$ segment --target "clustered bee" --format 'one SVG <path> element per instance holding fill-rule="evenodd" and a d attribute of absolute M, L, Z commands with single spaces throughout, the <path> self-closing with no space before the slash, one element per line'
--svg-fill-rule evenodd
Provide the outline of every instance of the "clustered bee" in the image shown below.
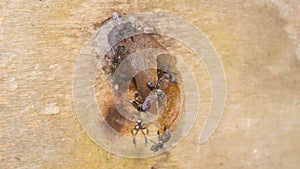
<path fill-rule="evenodd" d="M 117 46 L 116 50 L 113 50 L 117 52 L 114 52 L 114 55 L 112 61 L 112 65 L 114 69 L 119 65 L 121 59 L 121 55 L 125 52 L 125 46 Z"/>
<path fill-rule="evenodd" d="M 124 25 L 121 21 L 119 17 L 116 13 L 113 13 L 112 19 L 116 21 L 117 23 L 117 25 L 115 29 L 111 32 L 111 36 L 109 36 L 109 41 L 111 44 L 111 45 L 116 43 L 120 41 L 125 37 L 128 35 L 129 35 L 134 32 L 136 32 L 136 28 L 133 26 L 131 22 L 126 22 Z M 116 69 L 119 64 L 120 64 L 121 58 L 122 55 L 125 54 L 125 46 L 117 46 L 116 48 L 112 48 L 112 53 L 113 55 L 111 59 L 111 63 L 112 63 L 111 67 L 112 69 Z M 131 35 L 131 40 L 134 41 L 133 35 L 132 37 Z"/>
<path fill-rule="evenodd" d="M 163 99 L 164 95 L 163 95 L 161 90 L 161 86 L 165 86 L 165 83 L 177 84 L 177 82 L 174 76 L 170 73 L 165 72 L 162 75 L 157 82 L 158 83 L 150 82 L 149 82 L 145 85 L 152 91 L 157 90 L 153 93 L 157 94 L 157 96 L 159 99 Z M 134 100 L 132 103 L 132 104 L 138 111 L 143 112 L 144 112 L 150 109 L 151 107 L 151 97 L 154 98 L 150 95 L 144 99 L 140 97 L 138 93 L 135 93 L 134 96 Z"/>
<path fill-rule="evenodd" d="M 158 129 L 157 133 L 158 137 L 158 142 L 156 142 L 152 140 L 150 140 L 153 144 L 150 149 L 151 151 L 156 152 L 160 149 L 163 149 L 163 145 L 170 140 L 171 136 L 170 132 L 167 132 L 167 129 L 164 125 L 164 129 L 162 134 L 161 135 Z M 146 134 L 148 135 L 149 134 L 149 130 L 142 122 L 142 120 L 137 120 L 136 124 L 132 130 L 131 131 L 131 132 L 133 136 L 133 144 L 136 145 L 136 143 L 135 136 L 139 133 L 137 132 L 141 131 L 144 137 L 145 143 L 146 145 L 148 142 Z M 146 133 L 143 131 L 146 130 Z"/>
<path fill-rule="evenodd" d="M 157 73 L 158 77 L 157 81 L 150 81 L 145 84 L 148 89 L 152 92 L 146 97 L 144 99 L 139 93 L 135 93 L 133 97 L 132 105 L 136 108 L 137 111 L 141 112 L 147 112 L 151 107 L 152 100 L 157 98 L 158 102 L 163 100 L 165 96 L 162 90 L 169 86 L 167 85 L 177 84 L 177 81 L 173 73 L 167 70 L 158 69 Z M 122 23 L 119 17 L 115 12 L 112 17 L 117 23 L 116 29 L 112 31 L 109 41 L 113 44 L 116 42 L 118 42 L 131 33 L 138 30 L 133 26 L 131 22 L 127 22 L 124 24 Z M 151 151 L 156 152 L 160 149 L 163 149 L 163 145 L 170 140 L 171 136 L 170 132 L 167 131 L 167 128 L 164 124 L 163 133 L 161 134 L 159 130 L 157 132 L 158 140 L 157 142 L 150 140 L 153 144 L 150 149 Z M 115 69 L 117 68 L 126 52 L 125 46 L 120 45 L 112 48 L 112 56 L 110 57 L 111 61 L 112 68 Z M 133 144 L 136 145 L 136 136 L 140 130 L 143 135 L 145 140 L 145 144 L 148 144 L 147 137 L 149 133 L 149 129 L 143 123 L 140 119 L 136 121 L 135 126 L 131 129 L 131 133 L 133 137 Z M 136 41 L 133 36 L 130 36 L 131 41 L 134 42 Z"/>
<path fill-rule="evenodd" d="M 159 79 L 156 84 L 152 82 L 149 82 L 145 85 L 152 91 L 156 90 L 153 92 L 157 95 L 158 101 L 163 98 L 161 97 L 165 97 L 163 93 L 160 89 L 161 84 L 160 83 L 167 80 L 172 84 L 177 84 L 177 82 L 175 78 L 169 73 L 165 72 Z M 134 100 L 132 104 L 138 111 L 143 112 L 148 111 L 151 107 L 152 95 L 147 96 L 145 99 L 141 98 L 139 94 L 135 92 L 134 96 Z M 171 137 L 171 135 L 168 131 L 167 133 L 167 129 L 164 125 L 163 133 L 161 136 L 159 130 L 157 132 L 158 138 L 158 142 L 156 143 L 155 141 L 151 140 L 150 141 L 155 144 L 151 146 L 151 151 L 156 152 L 160 149 L 164 148 L 163 147 L 163 144 L 167 142 Z M 133 139 L 133 143 L 136 144 L 135 139 L 135 137 L 139 130 L 141 130 L 143 135 L 145 139 L 145 143 L 147 143 L 147 139 L 146 135 L 143 131 L 145 128 L 147 131 L 147 136 L 149 131 L 148 128 L 143 126 L 141 120 L 138 120 L 136 124 L 132 130 Z M 133 133 L 134 130 L 136 130 L 136 133 Z"/>
<path fill-rule="evenodd" d="M 131 132 L 133 136 L 133 144 L 136 144 L 135 137 L 140 130 L 144 136 L 145 142 L 146 145 L 147 143 L 147 138 L 145 133 L 144 131 L 145 129 L 148 136 L 149 132 L 149 129 L 143 125 L 142 120 L 137 120 L 136 125 L 134 127 L 131 131 Z M 135 133 L 133 132 L 136 131 Z"/>
<path fill-rule="evenodd" d="M 159 130 L 157 132 L 158 138 L 158 142 L 156 142 L 152 140 L 149 140 L 153 143 L 155 143 L 151 146 L 150 150 L 154 152 L 156 152 L 160 149 L 164 149 L 163 148 L 164 143 L 168 142 L 170 140 L 171 136 L 172 135 L 168 132 L 167 131 L 166 127 L 164 126 L 163 134 L 161 136 Z"/>

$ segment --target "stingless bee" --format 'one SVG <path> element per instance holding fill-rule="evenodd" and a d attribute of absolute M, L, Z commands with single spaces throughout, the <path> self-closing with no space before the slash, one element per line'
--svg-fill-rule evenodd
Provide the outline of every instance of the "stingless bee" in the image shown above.
<path fill-rule="evenodd" d="M 145 140 L 145 144 L 147 144 L 148 140 L 147 142 L 147 137 L 146 135 L 147 133 L 148 136 L 149 132 L 149 129 L 143 125 L 142 120 L 137 120 L 136 124 L 132 130 L 131 131 L 131 132 L 133 136 L 133 144 L 137 145 L 136 144 L 136 140 L 135 138 L 139 131 L 141 131 L 143 135 Z M 144 130 L 146 130 L 146 133 L 146 134 L 145 134 Z"/>

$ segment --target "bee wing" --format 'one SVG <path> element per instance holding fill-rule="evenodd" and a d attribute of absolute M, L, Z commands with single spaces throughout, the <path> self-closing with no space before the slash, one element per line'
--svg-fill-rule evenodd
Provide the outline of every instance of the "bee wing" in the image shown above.
<path fill-rule="evenodd" d="M 147 111 L 153 114 L 157 114 L 157 115 L 162 113 L 166 105 L 166 100 L 163 93 L 158 94 L 158 93 L 156 89 L 155 91 L 150 93 L 150 95 L 146 97 L 145 102 L 143 104 L 144 108 L 147 108 Z"/>

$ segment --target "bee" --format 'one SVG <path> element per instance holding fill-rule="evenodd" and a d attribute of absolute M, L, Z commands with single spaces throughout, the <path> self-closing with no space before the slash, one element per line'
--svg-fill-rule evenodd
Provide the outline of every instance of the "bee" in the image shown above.
<path fill-rule="evenodd" d="M 113 49 L 113 55 L 111 63 L 112 61 L 112 68 L 115 69 L 116 69 L 118 65 L 119 65 L 121 61 L 121 57 L 125 52 L 125 46 L 117 46 L 117 48 L 115 49 Z"/>
<path fill-rule="evenodd" d="M 160 131 L 158 129 L 157 133 L 158 137 L 158 142 L 156 142 L 152 140 L 149 140 L 153 143 L 155 143 L 151 146 L 150 150 L 154 152 L 156 152 L 160 149 L 164 149 L 163 148 L 164 143 L 168 142 L 170 140 L 171 136 L 170 132 L 167 132 L 167 130 L 165 126 L 163 132 L 163 133 L 164 134 L 160 135 Z"/>
<path fill-rule="evenodd" d="M 149 129 L 147 127 L 146 128 L 142 122 L 142 120 L 137 120 L 136 124 L 132 130 L 131 131 L 131 132 L 133 136 L 133 144 L 137 145 L 136 144 L 135 136 L 139 133 L 137 132 L 141 131 L 143 135 L 145 140 L 145 144 L 147 144 L 148 140 L 147 142 L 147 137 L 146 135 L 147 134 L 148 136 L 149 132 Z M 144 130 L 146 130 L 146 133 L 146 134 L 145 133 Z"/>

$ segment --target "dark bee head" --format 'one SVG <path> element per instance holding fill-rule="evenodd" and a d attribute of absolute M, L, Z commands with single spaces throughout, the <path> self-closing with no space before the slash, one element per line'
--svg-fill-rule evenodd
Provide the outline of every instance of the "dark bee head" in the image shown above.
<path fill-rule="evenodd" d="M 163 76 L 166 72 L 167 74 L 167 72 L 161 69 L 158 69 L 157 73 L 159 78 Z"/>
<path fill-rule="evenodd" d="M 143 111 L 142 106 L 143 105 L 138 105 L 137 110 L 138 111 L 142 112 Z"/>
<path fill-rule="evenodd" d="M 123 36 L 124 34 L 124 30 L 119 30 L 119 35 Z"/>
<path fill-rule="evenodd" d="M 118 46 L 116 50 L 117 54 L 121 54 L 125 52 L 125 46 Z"/>
<path fill-rule="evenodd" d="M 135 31 L 135 29 L 132 24 L 131 22 L 126 22 L 123 27 L 123 29 L 127 32 L 131 32 Z"/>
<path fill-rule="evenodd" d="M 176 79 L 171 79 L 171 83 L 173 84 L 177 84 L 177 83 Z"/>
<path fill-rule="evenodd" d="M 177 80 L 176 79 L 171 73 L 166 73 L 165 72 L 164 77 L 169 80 L 172 84 L 177 84 Z"/>
<path fill-rule="evenodd" d="M 148 81 L 147 86 L 150 90 L 153 90 L 155 88 L 155 84 L 153 82 L 149 82 Z"/>
<path fill-rule="evenodd" d="M 170 80 L 171 83 L 173 84 L 177 84 L 177 79 L 176 81 L 175 77 L 172 77 Z"/>

